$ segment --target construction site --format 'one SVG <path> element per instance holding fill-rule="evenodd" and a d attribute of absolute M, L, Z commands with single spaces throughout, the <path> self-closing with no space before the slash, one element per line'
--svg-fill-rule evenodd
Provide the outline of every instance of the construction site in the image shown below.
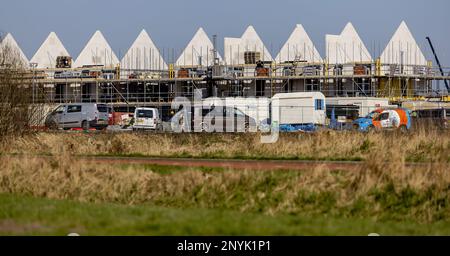
<path fill-rule="evenodd" d="M 430 4 L 422 0 L 413 5 L 406 1 L 379 1 L 370 8 L 356 0 L 344 3 L 332 1 L 290 1 L 277 5 L 269 1 L 245 2 L 130 1 L 119 5 L 108 1 L 43 1 L 24 4 L 13 1 L 0 10 L 0 25 L 10 33 L 0 33 L 0 235 L 119 235 L 194 236 L 200 243 L 204 236 L 243 236 L 242 241 L 252 236 L 321 235 L 450 235 L 450 76 L 448 36 L 444 34 L 449 2 Z M 195 255 L 202 251 L 178 250 L 173 242 L 164 255 Z M 265 255 L 264 251 L 229 250 L 229 255 Z M 146 244 L 148 250 L 154 255 L 153 245 Z M 434 16 L 426 18 L 417 12 Z"/>
<path fill-rule="evenodd" d="M 100 31 L 96 31 L 77 58 L 72 58 L 56 34 L 52 32 L 29 61 L 10 33 L 2 41 L 18 51 L 30 73 L 28 81 L 33 91 L 33 102 L 40 103 L 96 102 L 112 104 L 116 106 L 168 106 L 175 97 L 192 97 L 196 91 L 204 98 L 211 97 L 271 97 L 277 93 L 320 91 L 327 97 L 378 97 L 387 98 L 392 101 L 423 100 L 430 98 L 448 99 L 448 85 L 446 80 L 450 79 L 450 69 L 443 67 L 435 60 L 427 60 L 406 24 L 403 21 L 380 56 L 373 56 L 364 44 L 352 24 L 348 23 L 340 35 L 326 35 L 326 57 L 321 56 L 302 25 L 297 25 L 277 56 L 272 56 L 252 26 L 248 27 L 240 38 L 224 37 L 223 57 L 216 47 L 218 38 L 214 35 L 211 40 L 202 28 L 198 30 L 174 63 L 166 63 L 165 58 L 144 29 L 120 61 Z M 436 84 L 443 82 L 447 87 L 441 90 L 436 89 Z"/>

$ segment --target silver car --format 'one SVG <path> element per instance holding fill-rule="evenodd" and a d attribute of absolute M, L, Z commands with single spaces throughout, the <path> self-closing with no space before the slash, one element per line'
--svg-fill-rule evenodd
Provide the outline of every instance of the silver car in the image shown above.
<path fill-rule="evenodd" d="M 106 104 L 84 103 L 72 103 L 70 104 L 64 104 L 59 106 L 46 117 L 45 124 L 47 127 L 55 129 L 61 128 L 65 129 L 74 128 L 82 128 L 86 130 L 90 128 L 103 129 L 107 127 L 108 125 L 110 108 Z"/>

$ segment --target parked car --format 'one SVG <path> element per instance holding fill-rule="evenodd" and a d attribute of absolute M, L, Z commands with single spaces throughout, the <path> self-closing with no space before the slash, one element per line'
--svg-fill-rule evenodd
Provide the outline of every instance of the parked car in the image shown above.
<path fill-rule="evenodd" d="M 208 108 L 201 109 L 201 117 L 197 117 L 196 116 L 197 120 L 194 119 L 194 108 L 192 107 L 188 112 L 188 117 L 190 114 L 191 122 L 191 126 L 190 128 L 192 132 L 245 132 L 255 130 L 257 129 L 256 123 L 255 119 L 247 115 L 237 108 L 235 107 L 229 107 L 211 106 Z M 179 111 L 171 117 L 176 119 L 181 127 L 185 127 L 185 122 L 184 118 L 183 111 Z M 217 121 L 222 121 L 222 126 L 216 124 Z"/>
<path fill-rule="evenodd" d="M 211 109 L 202 109 L 202 122 L 193 123 L 193 127 L 198 126 L 197 130 L 208 132 L 247 132 L 253 130 L 257 128 L 255 119 L 245 114 L 240 110 L 235 107 L 214 107 Z M 213 130 L 212 126 L 216 126 L 216 122 L 220 122 L 220 118 L 222 122 L 222 128 L 221 130 L 219 124 L 219 130 Z"/>
<path fill-rule="evenodd" d="M 378 109 L 370 113 L 365 117 L 356 119 L 353 123 L 354 130 L 364 131 L 368 131 L 376 129 L 399 129 L 402 131 L 406 131 L 411 129 L 411 115 L 409 110 L 401 108 L 396 109 Z"/>
<path fill-rule="evenodd" d="M 162 128 L 162 122 L 157 108 L 138 107 L 135 109 L 134 116 L 134 122 L 132 128 L 134 131 L 139 130 L 161 130 Z"/>
<path fill-rule="evenodd" d="M 430 128 L 434 127 L 446 129 L 450 126 L 449 122 L 450 118 L 450 108 L 438 108 L 436 109 L 431 109 L 419 110 L 413 111 L 411 115 L 412 117 L 412 123 L 414 128 L 424 127 L 425 128 Z"/>
<path fill-rule="evenodd" d="M 109 112 L 110 108 L 106 104 L 84 103 L 73 103 L 69 104 L 63 104 L 59 106 L 46 117 L 45 124 L 48 127 L 54 129 L 61 128 L 65 129 L 72 128 L 82 128 L 85 130 L 89 129 L 90 127 L 98 129 L 103 129 L 107 127 L 109 118 Z"/>

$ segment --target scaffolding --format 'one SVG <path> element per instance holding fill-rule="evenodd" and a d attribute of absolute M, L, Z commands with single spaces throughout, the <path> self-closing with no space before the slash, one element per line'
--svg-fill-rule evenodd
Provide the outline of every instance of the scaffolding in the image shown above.
<path fill-rule="evenodd" d="M 83 76 L 85 68 L 61 69 L 31 69 L 33 75 L 31 81 L 34 87 L 38 87 L 41 95 L 35 95 L 34 99 L 53 103 L 74 102 L 93 102 L 151 104 L 164 102 L 169 104 L 173 98 L 178 96 L 191 97 L 196 89 L 205 92 L 201 95 L 219 97 L 242 96 L 271 97 L 276 93 L 289 92 L 319 91 L 330 97 L 340 96 L 345 97 L 357 97 L 366 96 L 411 98 L 416 97 L 431 97 L 437 95 L 432 86 L 433 82 L 450 79 L 448 75 L 441 75 L 436 67 L 429 66 L 384 65 L 378 60 L 373 63 L 357 63 L 342 65 L 330 65 L 326 63 L 272 63 L 261 66 L 250 64 L 235 65 L 189 66 L 177 66 L 170 64 L 168 70 L 123 69 L 119 67 L 107 69 L 103 67 L 89 67 L 89 76 Z M 67 75 L 55 77 L 56 73 Z M 121 74 L 134 74 L 125 77 Z"/>

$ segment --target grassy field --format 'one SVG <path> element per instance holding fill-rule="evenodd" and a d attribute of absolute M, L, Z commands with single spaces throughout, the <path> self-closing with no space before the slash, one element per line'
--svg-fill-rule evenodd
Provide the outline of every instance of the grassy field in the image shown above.
<path fill-rule="evenodd" d="M 245 213 L 226 210 L 190 208 L 186 209 L 167 208 L 144 205 L 133 206 L 105 203 L 83 203 L 64 200 L 55 200 L 35 198 L 8 194 L 0 194 L 0 235 L 66 235 L 73 232 L 83 235 L 243 235 L 350 235 L 365 236 L 373 232 L 383 235 L 450 235 L 450 222 L 438 222 L 431 224 L 419 224 L 411 221 L 393 222 L 386 222 L 369 219 L 349 218 L 314 217 L 297 215 L 279 215 L 271 216 L 255 213 Z"/>
<path fill-rule="evenodd" d="M 369 133 L 324 131 L 310 134 L 282 134 L 278 142 L 273 144 L 261 144 L 259 134 L 164 134 L 106 133 L 100 134 L 70 133 L 39 133 L 11 139 L 2 145 L 0 149 L 3 153 L 14 154 L 35 154 L 58 155 L 65 151 L 71 154 L 86 155 L 115 155 L 138 156 L 177 157 L 218 158 L 263 159 L 335 160 L 352 160 L 363 161 L 375 157 L 388 157 L 394 161 L 433 162 L 440 161 L 450 162 L 450 132 L 443 132 L 419 130 L 413 133 L 403 134 L 395 132 Z"/>
<path fill-rule="evenodd" d="M 3 155 L 0 164 L 0 234 L 63 234 L 71 232 L 86 234 L 183 234 L 190 235 L 213 234 L 239 234 L 366 235 L 372 232 L 392 235 L 407 234 L 423 235 L 450 234 L 450 179 L 449 164 L 450 136 L 446 135 L 416 133 L 412 134 L 383 133 L 367 134 L 326 132 L 317 134 L 284 135 L 276 145 L 260 145 L 255 135 L 167 135 L 147 134 L 51 134 L 43 133 L 15 139 L 1 146 Z M 131 164 L 101 164 L 78 159 L 73 155 L 95 155 L 93 154 L 170 156 L 226 158 L 266 158 L 359 159 L 362 164 L 359 170 L 330 171 L 323 166 L 304 171 L 279 170 L 275 171 L 233 170 L 217 168 L 194 168 Z M 427 162 L 418 168 L 410 168 L 405 165 L 409 161 Z M 49 158 L 33 158 L 38 154 L 47 154 Z M 12 157 L 8 154 L 21 154 Z"/>

